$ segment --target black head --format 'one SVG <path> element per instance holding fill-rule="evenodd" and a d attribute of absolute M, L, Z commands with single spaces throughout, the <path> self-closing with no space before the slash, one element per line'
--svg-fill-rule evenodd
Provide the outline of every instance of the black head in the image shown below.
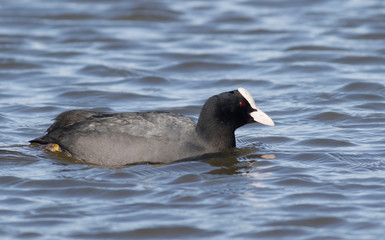
<path fill-rule="evenodd" d="M 266 125 L 270 126 L 274 126 L 274 122 L 264 112 L 257 108 L 253 99 L 249 92 L 243 88 L 238 88 L 240 89 L 227 92 L 221 93 L 210 98 L 206 102 L 202 109 L 201 115 L 199 120 L 203 119 L 208 120 L 206 116 L 210 118 L 216 122 L 221 125 L 226 125 L 230 127 L 232 131 L 248 123 L 257 122 Z"/>
<path fill-rule="evenodd" d="M 197 130 L 199 134 L 205 138 L 217 141 L 218 145 L 223 143 L 225 145 L 235 146 L 234 130 L 248 123 L 257 122 L 265 125 L 274 126 L 274 122 L 264 112 L 257 108 L 253 99 L 246 89 L 240 87 L 239 89 L 228 92 L 221 93 L 211 97 L 207 100 L 203 107 L 197 123 Z"/>

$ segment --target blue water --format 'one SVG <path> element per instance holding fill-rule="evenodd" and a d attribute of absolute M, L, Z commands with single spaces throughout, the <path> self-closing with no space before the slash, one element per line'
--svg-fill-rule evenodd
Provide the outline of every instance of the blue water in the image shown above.
<path fill-rule="evenodd" d="M 385 4 L 382 0 L 358 1 L 303 1 L 263 0 L 202 1 L 48 0 L 0 1 L 0 213 L 0 239 L 277 239 L 382 239 L 385 232 Z M 56 115 L 70 109 L 91 109 L 110 112 L 164 110 L 183 114 L 197 120 L 203 102 L 211 95 L 243 87 L 252 94 L 258 107 L 268 113 L 276 123 L 275 128 L 252 124 L 236 130 L 237 148 L 211 157 L 164 165 L 139 165 L 120 168 L 110 168 L 78 164 L 58 155 L 45 153 L 40 147 L 30 146 L 27 141 L 43 134 Z"/>

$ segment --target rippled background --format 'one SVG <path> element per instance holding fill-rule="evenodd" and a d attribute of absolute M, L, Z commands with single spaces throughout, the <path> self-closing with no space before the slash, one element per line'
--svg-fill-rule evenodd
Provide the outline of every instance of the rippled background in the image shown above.
<path fill-rule="evenodd" d="M 0 237 L 6 239 L 213 239 L 379 239 L 385 234 L 385 2 L 381 0 L 309 1 L 262 0 L 204 1 L 47 0 L 2 0 L 0 7 Z M 28 145 L 28 140 L 41 135 L 56 115 L 65 110 L 81 108 L 109 111 L 131 111 L 164 110 L 181 113 L 196 119 L 205 100 L 212 95 L 244 86 L 255 98 L 257 105 L 275 119 L 276 127 L 267 127 L 255 124 L 237 130 L 237 149 L 198 161 L 181 162 L 167 165 L 139 165 L 116 169 L 76 164 Z"/>

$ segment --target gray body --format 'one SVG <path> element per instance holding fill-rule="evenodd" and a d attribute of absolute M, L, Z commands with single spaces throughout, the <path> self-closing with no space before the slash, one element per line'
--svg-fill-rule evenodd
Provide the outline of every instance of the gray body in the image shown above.
<path fill-rule="evenodd" d="M 44 143 L 57 143 L 63 150 L 71 155 L 78 160 L 83 162 L 101 165 L 114 166 L 145 162 L 162 163 L 170 162 L 181 159 L 217 151 L 215 148 L 211 147 L 202 139 L 196 133 L 196 123 L 191 119 L 180 115 L 163 112 L 129 113 L 118 113 L 112 114 L 95 112 L 83 110 L 72 110 L 61 114 L 56 118 L 56 122 L 47 130 L 48 134 L 35 140 L 35 142 Z"/>

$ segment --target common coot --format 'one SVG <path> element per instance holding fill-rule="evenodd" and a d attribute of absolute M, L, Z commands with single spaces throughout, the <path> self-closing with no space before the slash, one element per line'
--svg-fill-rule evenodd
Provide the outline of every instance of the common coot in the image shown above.
<path fill-rule="evenodd" d="M 47 133 L 43 136 L 29 141 L 32 143 L 47 144 L 45 151 L 61 151 L 81 162 L 109 166 L 121 166 L 130 164 L 150 162 L 155 163 L 164 163 L 209 153 L 221 152 L 236 145 L 234 131 L 245 124 L 255 122 L 270 126 L 274 126 L 272 119 L 256 107 L 254 100 L 248 91 L 243 88 L 214 95 L 207 100 L 203 106 L 197 123 L 185 116 L 167 112 L 106 113 L 86 110 L 74 110 L 63 112 L 56 117 L 54 123 L 47 129 Z"/>

